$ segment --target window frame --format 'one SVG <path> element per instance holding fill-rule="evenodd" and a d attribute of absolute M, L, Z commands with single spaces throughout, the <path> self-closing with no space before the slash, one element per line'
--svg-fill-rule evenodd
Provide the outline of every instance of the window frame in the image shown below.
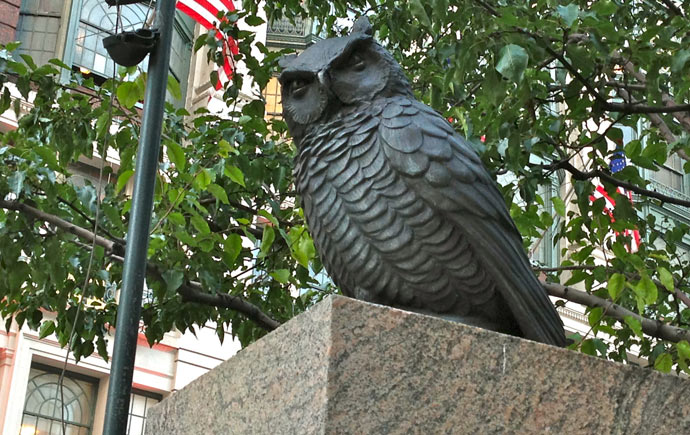
<path fill-rule="evenodd" d="M 93 431 L 93 426 L 95 422 L 95 415 L 96 403 L 98 395 L 98 389 L 100 381 L 98 378 L 75 372 L 69 370 L 65 370 L 64 375 L 65 379 L 84 382 L 92 386 L 92 395 L 89 399 L 90 408 L 88 411 L 89 423 L 85 424 L 66 420 L 66 424 L 72 427 L 79 428 L 79 433 L 84 428 L 90 435 Z M 56 422 L 61 425 L 63 421 L 54 417 L 26 410 L 27 401 L 30 395 L 33 391 L 29 389 L 29 383 L 35 378 L 29 377 L 27 384 L 27 391 L 24 398 L 21 417 L 21 423 L 22 427 L 27 416 L 36 420 L 41 419 Z M 46 374 L 50 374 L 60 376 L 61 369 L 50 365 L 32 361 L 30 368 L 41 371 Z M 52 395 L 48 400 L 53 399 L 58 399 Z"/>

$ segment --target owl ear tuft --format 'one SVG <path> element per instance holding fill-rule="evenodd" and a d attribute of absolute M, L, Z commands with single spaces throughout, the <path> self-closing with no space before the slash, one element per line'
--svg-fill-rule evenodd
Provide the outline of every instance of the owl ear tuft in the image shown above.
<path fill-rule="evenodd" d="M 373 35 L 373 30 L 370 21 L 366 15 L 362 15 L 356 20 L 352 29 L 351 34 L 355 34 L 360 33 L 368 35 Z"/>
<path fill-rule="evenodd" d="M 281 68 L 285 69 L 289 67 L 293 60 L 297 59 L 297 54 L 288 54 L 290 55 L 285 55 L 281 56 L 278 60 L 278 64 Z"/>

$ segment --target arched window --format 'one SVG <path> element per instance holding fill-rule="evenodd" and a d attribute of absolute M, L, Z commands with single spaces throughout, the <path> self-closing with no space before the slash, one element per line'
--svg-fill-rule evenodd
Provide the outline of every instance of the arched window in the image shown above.
<path fill-rule="evenodd" d="M 102 44 L 102 39 L 116 32 L 117 8 L 108 6 L 104 0 L 73 0 L 72 6 L 80 8 L 75 16 L 65 15 L 66 11 L 63 0 L 22 0 L 16 38 L 22 42 L 18 52 L 31 55 L 37 65 L 42 65 L 52 58 L 61 56 L 62 61 L 76 69 L 87 70 L 95 74 L 96 83 L 100 83 L 113 74 L 113 63 Z M 175 17 L 170 63 L 170 71 L 179 82 L 183 97 L 186 92 L 192 49 L 192 42 L 195 23 L 192 19 L 178 11 Z M 152 2 L 143 1 L 134 4 L 121 6 L 119 30 L 130 31 L 142 28 L 146 20 L 151 18 L 153 11 L 148 9 Z M 139 66 L 146 72 L 148 66 L 148 56 Z M 60 39 L 63 33 L 67 40 Z"/>
<path fill-rule="evenodd" d="M 63 379 L 62 400 L 58 385 L 59 373 L 51 371 L 49 367 L 32 366 L 28 383 L 21 428 L 21 435 L 62 435 L 62 429 L 61 422 L 63 411 L 67 429 L 66 433 L 73 435 L 90 435 L 92 428 L 96 386 L 93 379 L 68 372 Z"/>
<path fill-rule="evenodd" d="M 103 0 L 84 0 L 77 32 L 73 64 L 87 69 L 101 76 L 108 77 L 112 75 L 113 67 L 113 61 L 108 55 L 102 43 L 103 38 L 114 33 L 117 19 L 117 9 L 109 6 Z M 121 6 L 120 27 L 127 31 L 135 30 L 142 27 L 147 17 L 147 6 L 142 4 L 134 4 Z M 148 57 L 141 66 L 146 70 Z"/>

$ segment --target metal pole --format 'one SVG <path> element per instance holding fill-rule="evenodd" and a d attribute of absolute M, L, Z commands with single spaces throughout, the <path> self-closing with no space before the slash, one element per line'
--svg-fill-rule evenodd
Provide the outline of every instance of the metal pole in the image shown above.
<path fill-rule="evenodd" d="M 125 435 L 127 428 L 127 422 L 140 318 L 143 286 L 145 275 L 154 190 L 157 170 L 170 54 L 175 6 L 175 0 L 158 0 L 156 4 L 156 25 L 160 32 L 160 38 L 150 57 L 141 131 L 137 156 L 133 195 L 124 261 L 122 290 L 119 303 L 104 426 L 104 435 Z"/>

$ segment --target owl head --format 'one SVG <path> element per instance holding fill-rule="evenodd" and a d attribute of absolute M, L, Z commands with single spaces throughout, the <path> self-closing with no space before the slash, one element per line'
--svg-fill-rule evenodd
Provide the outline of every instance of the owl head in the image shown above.
<path fill-rule="evenodd" d="M 378 97 L 406 94 L 413 95 L 410 86 L 399 65 L 390 54 L 373 39 L 371 24 L 366 16 L 362 16 L 356 21 L 350 34 L 346 36 L 326 39 L 314 44 L 298 55 L 285 56 L 278 61 L 283 70 L 279 77 L 282 89 L 283 114 L 294 138 L 308 125 L 328 121 L 347 106 L 355 106 L 360 103 L 372 101 Z"/>

